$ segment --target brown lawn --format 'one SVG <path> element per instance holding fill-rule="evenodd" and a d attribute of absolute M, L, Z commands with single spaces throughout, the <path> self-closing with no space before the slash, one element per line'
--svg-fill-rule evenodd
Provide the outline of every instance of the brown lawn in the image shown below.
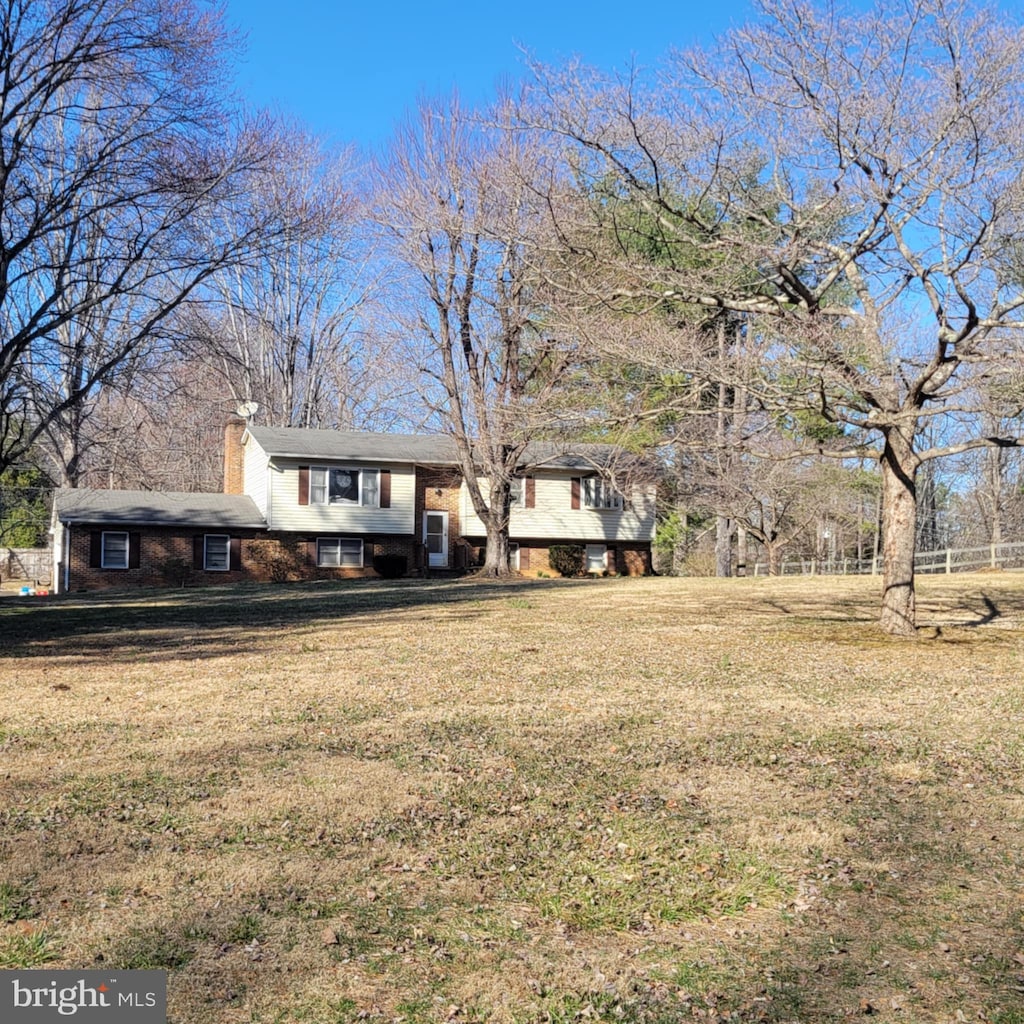
<path fill-rule="evenodd" d="M 1024 575 L 984 574 L 920 581 L 921 635 L 913 642 L 887 640 L 874 629 L 878 584 L 870 579 L 534 581 L 504 585 L 416 582 L 233 588 L 0 604 L 0 966 L 166 968 L 172 1022 L 536 1021 L 775 1021 L 1024 1022 Z"/>

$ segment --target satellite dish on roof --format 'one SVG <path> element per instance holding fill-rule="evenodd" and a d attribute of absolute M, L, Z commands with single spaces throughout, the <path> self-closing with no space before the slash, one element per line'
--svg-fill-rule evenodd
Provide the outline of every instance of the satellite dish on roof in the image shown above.
<path fill-rule="evenodd" d="M 255 415 L 259 408 L 259 404 L 254 401 L 247 401 L 239 404 L 236 408 L 237 414 L 248 421 Z"/>

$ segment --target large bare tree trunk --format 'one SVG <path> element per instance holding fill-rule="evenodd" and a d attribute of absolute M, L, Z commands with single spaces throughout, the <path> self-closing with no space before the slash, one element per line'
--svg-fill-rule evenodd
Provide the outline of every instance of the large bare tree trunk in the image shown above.
<path fill-rule="evenodd" d="M 1002 516 L 1004 505 L 1004 468 L 1005 464 L 1004 453 L 1000 448 L 993 448 L 986 452 L 985 474 L 990 496 L 990 509 L 989 538 L 990 544 L 995 545 L 1002 543 Z"/>
<path fill-rule="evenodd" d="M 731 548 L 732 524 L 727 516 L 720 514 L 716 518 L 716 542 L 715 546 L 716 576 L 721 577 L 730 577 L 732 573 L 732 553 Z"/>
<path fill-rule="evenodd" d="M 885 432 L 884 448 L 881 460 L 882 480 L 881 524 L 882 530 L 883 594 L 880 624 L 887 633 L 902 636 L 915 636 L 915 609 L 914 564 L 916 521 L 916 476 L 919 460 L 913 449 L 913 441 L 894 427 Z"/>
<path fill-rule="evenodd" d="M 492 478 L 486 501 L 475 477 L 467 480 L 471 500 L 475 511 L 484 523 L 486 530 L 486 547 L 484 563 L 476 575 L 483 577 L 500 578 L 513 575 L 509 560 L 510 549 L 509 528 L 511 497 L 511 486 L 506 467 L 504 474 Z M 504 454 L 507 460 L 507 450 Z"/>
<path fill-rule="evenodd" d="M 484 577 L 499 578 L 511 575 L 509 560 L 509 541 L 507 528 L 503 530 L 497 522 L 487 521 L 487 541 L 485 558 L 484 563 L 477 575 Z"/>
<path fill-rule="evenodd" d="M 716 534 L 715 553 L 717 577 L 730 577 L 732 573 L 731 538 L 733 525 L 728 517 L 720 511 L 716 518 Z M 727 463 L 731 461 L 726 453 L 728 392 L 725 382 L 720 382 L 718 386 L 718 400 L 716 430 L 718 473 L 728 475 L 730 468 Z M 726 320 L 720 317 L 717 336 L 719 361 L 724 365 L 727 346 Z"/>

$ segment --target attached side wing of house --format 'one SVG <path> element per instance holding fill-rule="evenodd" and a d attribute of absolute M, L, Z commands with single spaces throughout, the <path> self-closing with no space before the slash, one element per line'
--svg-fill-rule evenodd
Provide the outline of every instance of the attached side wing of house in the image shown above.
<path fill-rule="evenodd" d="M 588 445 L 571 448 L 537 444 L 528 447 L 522 472 L 514 484 L 509 530 L 513 567 L 525 573 L 554 572 L 549 562 L 549 549 L 554 545 L 570 545 L 582 547 L 586 572 L 640 575 L 651 572 L 651 548 L 655 534 L 656 485 L 650 471 L 609 473 L 608 463 L 618 452 L 610 446 Z M 473 542 L 482 543 L 486 532 L 483 521 L 474 513 L 467 487 L 463 489 L 463 532 Z M 487 480 L 478 480 L 483 494 L 487 493 Z"/>

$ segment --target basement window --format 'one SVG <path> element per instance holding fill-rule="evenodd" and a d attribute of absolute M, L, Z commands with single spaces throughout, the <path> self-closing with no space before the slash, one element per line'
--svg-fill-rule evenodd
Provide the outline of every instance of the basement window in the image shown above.
<path fill-rule="evenodd" d="M 587 544 L 585 549 L 586 557 L 586 572 L 599 574 L 605 572 L 607 568 L 607 548 L 603 545 L 591 544 Z"/>
<path fill-rule="evenodd" d="M 317 538 L 317 566 L 322 567 L 344 567 L 363 568 L 363 541 L 358 538 Z"/>

